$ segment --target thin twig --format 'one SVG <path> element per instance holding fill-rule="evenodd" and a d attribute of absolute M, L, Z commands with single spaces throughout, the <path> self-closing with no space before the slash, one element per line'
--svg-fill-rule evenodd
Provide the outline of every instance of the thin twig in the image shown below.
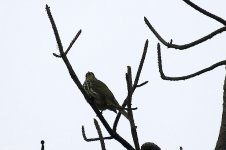
<path fill-rule="evenodd" d="M 95 119 L 94 118 L 94 123 L 100 139 L 100 142 L 102 150 L 106 150 L 104 139 L 99 125 L 97 120 Z"/>
<path fill-rule="evenodd" d="M 158 43 L 157 47 L 158 55 L 158 61 L 159 71 L 162 79 L 165 80 L 176 81 L 189 79 L 202 74 L 209 71 L 214 69 L 220 66 L 225 65 L 226 65 L 226 60 L 222 61 L 221 61 L 210 66 L 195 73 L 189 75 L 177 77 L 170 77 L 165 75 L 163 71 L 162 65 L 161 52 L 160 44 Z"/>
<path fill-rule="evenodd" d="M 113 138 L 119 142 L 126 148 L 129 150 L 134 150 L 134 148 L 124 139 L 117 133 L 113 131 L 105 119 L 102 115 L 101 113 L 96 106 L 93 101 L 88 95 L 85 91 L 75 72 L 72 67 L 68 59 L 63 50 L 63 47 L 58 33 L 57 28 L 54 21 L 48 5 L 46 5 L 46 10 L 52 26 L 57 43 L 59 48 L 60 54 L 65 64 L 66 65 L 70 75 L 72 79 L 79 89 L 83 95 L 84 97 L 90 105 L 101 121 L 104 126 L 108 132 Z"/>
<path fill-rule="evenodd" d="M 127 108 L 128 106 L 128 113 L 130 124 L 132 137 L 134 142 L 135 148 L 136 150 L 140 150 L 139 142 L 137 133 L 136 128 L 138 127 L 136 127 L 134 119 L 133 114 L 131 107 L 132 103 L 132 96 L 133 92 L 132 79 L 131 67 L 129 66 L 127 66 L 127 72 L 126 77 L 127 81 L 128 97 Z"/>
<path fill-rule="evenodd" d="M 180 50 L 184 50 L 188 48 L 192 47 L 199 44 L 212 38 L 218 34 L 222 33 L 222 32 L 226 31 L 226 27 L 222 27 L 203 37 L 199 39 L 194 41 L 187 44 L 181 45 L 174 44 L 173 45 L 172 40 L 169 42 L 168 42 L 162 38 L 159 34 L 150 23 L 146 17 L 144 17 L 144 20 L 147 25 L 149 28 L 162 44 L 163 44 L 169 48 L 172 48 Z"/>
<path fill-rule="evenodd" d="M 146 81 L 142 83 L 136 86 L 136 87 L 140 87 L 145 85 L 149 82 L 147 81 Z"/>
<path fill-rule="evenodd" d="M 195 4 L 189 0 L 183 0 L 184 2 L 199 12 L 217 21 L 221 23 L 225 26 L 226 26 L 226 20 L 222 19 L 222 18 L 211 13 Z"/>
<path fill-rule="evenodd" d="M 136 75 L 135 80 L 133 85 L 133 89 L 132 93 L 134 92 L 137 86 L 141 72 L 143 66 L 147 51 L 148 47 L 148 38 L 145 42 L 145 43 L 141 59 L 139 65 Z M 117 126 L 121 115 L 121 113 L 118 113 L 115 119 L 113 126 L 113 130 L 115 131 L 117 130 Z M 128 96 L 127 96 L 122 105 L 122 106 L 124 109 L 127 104 Z"/>
<path fill-rule="evenodd" d="M 115 106 L 112 106 L 111 104 L 111 106 L 117 109 L 127 110 L 128 112 L 128 108 L 124 108 L 120 106 L 119 107 Z M 131 108 L 131 110 L 137 110 L 138 108 L 136 106 L 135 108 Z M 109 105 L 109 106 L 110 106 L 110 105 Z"/>
<path fill-rule="evenodd" d="M 144 50 L 143 48 L 143 52 L 139 65 L 136 75 L 132 89 L 132 94 L 134 92 L 137 86 L 140 76 L 143 66 L 145 60 L 148 47 L 148 42 L 149 44 L 148 38 L 145 43 Z"/>
<path fill-rule="evenodd" d="M 98 141 L 101 139 L 99 138 L 87 138 L 85 131 L 85 129 L 83 125 L 82 128 L 82 133 L 83 139 L 87 142 Z M 104 140 L 110 140 L 114 138 L 110 136 L 108 137 L 103 137 Z"/>
<path fill-rule="evenodd" d="M 69 46 L 65 52 L 66 56 L 67 54 L 75 42 L 78 38 L 82 31 L 81 29 L 80 29 L 74 38 L 71 42 Z"/>

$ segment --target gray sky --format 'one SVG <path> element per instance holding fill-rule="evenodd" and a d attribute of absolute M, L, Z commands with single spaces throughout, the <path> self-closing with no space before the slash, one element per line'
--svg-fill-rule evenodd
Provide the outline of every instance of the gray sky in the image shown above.
<path fill-rule="evenodd" d="M 142 20 L 145 15 L 160 34 L 168 41 L 172 38 L 174 43 L 183 44 L 201 37 L 217 29 L 222 25 L 195 11 L 180 0 L 163 1 L 145 0 L 140 1 L 130 0 L 119 1 L 89 0 L 39 1 L 30 0 L 14 1 L 6 1 L 0 0 L 0 16 L 1 20 L 0 29 L 1 51 L 0 66 L 1 70 L 0 87 L 1 91 L 0 98 L 0 150 L 40 150 L 40 140 L 46 140 L 46 150 L 100 149 L 99 142 L 88 143 L 83 140 L 80 127 L 84 124 L 88 138 L 98 136 L 92 119 L 96 116 L 71 79 L 62 60 L 54 57 L 52 53 L 58 53 L 57 46 L 53 32 L 45 10 L 45 4 L 49 5 L 59 31 L 64 46 L 66 48 L 79 29 L 82 29 L 82 33 L 70 52 L 68 56 L 77 74 L 83 83 L 86 71 L 93 71 L 97 78 L 105 82 L 113 92 L 120 104 L 127 95 L 125 78 L 126 66 L 131 65 L 134 77 L 141 55 L 145 41 L 149 38 L 149 46 L 147 55 L 140 81 L 150 81 L 147 85 L 136 90 L 133 99 L 133 107 L 138 107 L 138 110 L 134 111 L 140 143 L 153 142 L 157 144 L 164 150 L 178 150 L 180 145 L 186 150 L 193 150 L 197 149 L 210 150 L 214 148 L 218 135 L 221 118 L 223 83 L 225 71 L 224 66 L 190 80 L 177 82 L 164 81 L 160 78 L 157 66 L 156 46 L 158 42 Z M 178 51 L 162 46 L 163 64 L 165 75 L 176 76 L 184 75 L 195 72 L 214 63 L 225 59 L 226 50 L 225 39 L 226 34 L 224 33 L 204 43 L 185 51 Z M 196 1 L 195 3 L 223 18 L 226 18 L 225 8 L 226 2 L 222 0 L 212 1 Z M 128 120 L 122 118 L 117 131 L 132 143 Z M 112 140 L 105 143 L 108 150 L 118 149 L 123 150 L 123 146 Z M 116 114 L 106 110 L 104 115 L 111 125 Z M 108 135 L 102 126 L 104 135 Z"/>

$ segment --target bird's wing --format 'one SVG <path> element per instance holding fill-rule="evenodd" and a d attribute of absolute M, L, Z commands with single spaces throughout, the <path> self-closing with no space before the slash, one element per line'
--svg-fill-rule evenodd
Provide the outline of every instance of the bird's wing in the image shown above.
<path fill-rule="evenodd" d="M 92 84 L 94 84 L 93 87 L 95 91 L 105 98 L 108 102 L 108 104 L 116 107 L 120 107 L 118 102 L 116 100 L 113 94 L 107 86 L 106 84 L 99 80 L 97 80 Z"/>
<path fill-rule="evenodd" d="M 93 86 L 92 87 L 94 90 L 95 91 L 100 94 L 101 94 L 105 97 L 114 97 L 113 93 L 112 93 L 106 85 L 106 83 L 105 85 L 102 81 L 98 80 L 95 80 L 95 82 L 93 82 Z"/>

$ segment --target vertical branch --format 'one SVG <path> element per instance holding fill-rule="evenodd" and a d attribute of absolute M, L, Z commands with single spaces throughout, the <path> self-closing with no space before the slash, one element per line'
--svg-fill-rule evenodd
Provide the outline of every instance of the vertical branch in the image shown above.
<path fill-rule="evenodd" d="M 98 133 L 100 140 L 100 142 L 102 150 L 106 150 L 106 149 L 103 136 L 99 125 L 97 120 L 95 119 L 94 118 L 94 123 Z"/>
<path fill-rule="evenodd" d="M 145 58 L 146 58 L 146 55 L 148 47 L 148 38 L 145 43 L 145 44 L 142 55 L 138 69 L 136 75 L 132 90 L 132 92 L 133 94 L 135 90 L 138 85 L 137 86 L 139 79 L 141 73 Z M 113 126 L 113 130 L 116 131 L 117 125 L 121 115 L 119 112 L 115 119 Z M 122 106 L 124 109 L 127 104 L 128 98 L 128 96 L 127 96 L 122 105 Z M 146 83 L 149 81 L 144 82 Z"/>
<path fill-rule="evenodd" d="M 225 150 L 226 148 L 226 75 L 225 77 L 223 89 L 224 90 L 223 95 L 223 107 L 222 118 L 221 123 L 220 130 L 218 138 L 216 145 L 215 150 Z"/>
<path fill-rule="evenodd" d="M 42 147 L 41 145 L 41 150 L 44 150 L 44 143 L 45 143 L 43 139 L 41 142 Z"/>
<path fill-rule="evenodd" d="M 139 142 L 137 133 L 135 124 L 133 116 L 133 113 L 131 108 L 132 102 L 132 96 L 133 92 L 132 79 L 131 67 L 129 65 L 127 68 L 126 80 L 127 79 L 128 96 L 127 106 L 128 108 L 129 122 L 130 122 L 131 132 L 133 139 L 135 147 L 136 150 L 140 150 Z"/>

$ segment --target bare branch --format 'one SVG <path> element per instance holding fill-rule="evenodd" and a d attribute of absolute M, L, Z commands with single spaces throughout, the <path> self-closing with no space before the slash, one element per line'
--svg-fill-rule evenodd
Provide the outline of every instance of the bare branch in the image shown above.
<path fill-rule="evenodd" d="M 221 23 L 225 26 L 226 26 L 226 20 L 223 19 L 218 16 L 217 16 L 213 14 L 198 6 L 189 0 L 183 0 L 184 2 L 196 10 L 205 15 Z"/>
<path fill-rule="evenodd" d="M 74 38 L 71 42 L 69 46 L 65 52 L 66 56 L 67 54 L 75 42 L 78 38 L 82 31 L 81 29 L 80 29 Z"/>
<path fill-rule="evenodd" d="M 58 58 L 61 58 L 61 56 L 55 53 L 53 53 L 54 56 Z"/>
<path fill-rule="evenodd" d="M 44 146 L 45 142 L 43 139 L 41 142 L 42 147 L 41 145 L 41 150 L 44 150 Z"/>
<path fill-rule="evenodd" d="M 83 139 L 87 142 L 98 141 L 101 139 L 99 138 L 87 138 L 85 131 L 85 129 L 83 125 L 82 128 L 82 133 Z M 108 137 L 103 137 L 104 140 L 110 140 L 114 138 L 110 136 Z"/>
<path fill-rule="evenodd" d="M 140 62 L 136 75 L 132 89 L 133 89 L 132 92 L 132 94 L 135 90 L 137 86 L 140 76 L 142 70 L 146 55 L 148 47 L 148 42 L 149 44 L 148 38 L 145 43 L 145 44 L 142 56 Z"/>
<path fill-rule="evenodd" d="M 131 67 L 129 66 L 127 66 L 127 72 L 126 76 L 127 82 L 128 96 L 128 100 L 127 104 L 128 110 L 129 121 L 130 121 L 131 132 L 133 139 L 135 147 L 136 150 L 140 150 L 139 142 L 137 133 L 136 128 L 138 127 L 136 127 L 134 119 L 133 114 L 131 107 L 132 103 L 132 96 L 133 92 L 132 79 Z"/>
<path fill-rule="evenodd" d="M 146 81 L 136 86 L 136 88 L 139 87 L 146 85 L 148 82 L 149 81 Z"/>
<path fill-rule="evenodd" d="M 65 52 L 64 54 L 67 55 L 67 54 L 75 42 L 81 33 L 83 31 L 80 29 L 74 38 L 71 42 L 69 46 Z M 61 56 L 54 53 L 53 54 L 54 56 L 58 58 L 61 58 Z"/>
<path fill-rule="evenodd" d="M 58 46 L 60 52 L 61 54 L 65 53 L 63 52 L 63 48 L 62 43 L 60 39 L 56 25 L 50 11 L 50 7 L 47 5 L 46 6 L 46 10 L 51 23 L 55 36 Z"/>
<path fill-rule="evenodd" d="M 102 150 L 106 150 L 106 149 L 103 136 L 99 125 L 97 120 L 95 119 L 94 118 L 94 123 L 98 133 L 100 140 L 100 142 Z"/>
<path fill-rule="evenodd" d="M 220 66 L 225 65 L 226 65 L 226 60 L 218 62 L 219 63 L 215 63 L 215 64 L 210 66 L 195 73 L 189 75 L 177 77 L 172 77 L 166 76 L 163 72 L 162 63 L 161 54 L 161 50 L 159 42 L 157 46 L 158 56 L 158 61 L 159 71 L 162 79 L 165 80 L 176 81 L 189 79 L 202 74 L 209 71 L 214 69 Z"/>
<path fill-rule="evenodd" d="M 96 106 L 93 101 L 88 95 L 85 91 L 75 72 L 72 67 L 65 53 L 64 53 L 62 44 L 58 33 L 57 28 L 54 21 L 48 5 L 46 5 L 46 10 L 52 26 L 57 43 L 59 48 L 60 54 L 65 64 L 66 65 L 70 75 L 72 79 L 79 89 L 83 95 L 84 97 L 90 105 L 101 121 L 104 126 L 108 132 L 113 138 L 119 142 L 126 148 L 129 150 L 134 150 L 134 148 L 124 139 L 117 133 L 113 131 L 105 119 L 102 115 L 101 113 Z"/>
<path fill-rule="evenodd" d="M 143 51 L 139 66 L 136 74 L 135 81 L 134 81 L 132 93 L 134 92 L 137 86 L 141 72 L 143 65 L 146 55 L 148 47 L 148 40 L 146 40 Z M 122 113 L 118 113 L 115 119 L 113 126 L 113 131 L 116 131 L 117 127 L 121 114 Z M 122 105 L 122 106 L 124 109 L 127 104 L 128 96 L 127 96 Z"/>
<path fill-rule="evenodd" d="M 144 20 L 147 25 L 149 28 L 162 44 L 163 44 L 169 48 L 172 48 L 180 50 L 184 50 L 186 49 L 202 43 L 205 41 L 206 41 L 212 38 L 218 34 L 222 33 L 222 32 L 226 31 L 226 27 L 224 27 L 220 28 L 205 36 L 199 39 L 187 44 L 181 45 L 174 44 L 173 45 L 172 40 L 169 42 L 165 42 L 167 41 L 163 39 L 150 23 L 146 17 L 144 17 Z"/>

